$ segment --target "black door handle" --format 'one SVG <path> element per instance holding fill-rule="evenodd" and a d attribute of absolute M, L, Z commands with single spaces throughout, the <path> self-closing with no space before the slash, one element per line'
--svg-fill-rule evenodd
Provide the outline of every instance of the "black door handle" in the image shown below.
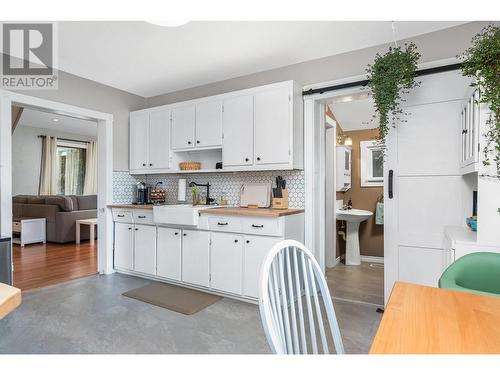
<path fill-rule="evenodd" d="M 388 195 L 389 199 L 392 199 L 393 197 L 393 169 L 389 170 L 388 179 Z"/>
<path fill-rule="evenodd" d="M 262 228 L 265 226 L 261 225 L 258 225 L 252 224 L 252 227 L 255 228 Z"/>
<path fill-rule="evenodd" d="M 140 215 L 137 217 L 142 219 L 146 218 L 146 216 Z"/>
<path fill-rule="evenodd" d="M 224 226 L 229 224 L 226 222 L 223 223 L 221 222 L 216 223 L 220 226 Z"/>

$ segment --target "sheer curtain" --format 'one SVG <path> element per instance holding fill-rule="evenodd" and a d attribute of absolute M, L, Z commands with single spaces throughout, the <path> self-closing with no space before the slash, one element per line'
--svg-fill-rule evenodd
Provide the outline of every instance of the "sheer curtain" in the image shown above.
<path fill-rule="evenodd" d="M 81 149 L 73 149 L 69 148 L 65 150 L 65 157 L 64 180 L 64 189 L 61 189 L 61 193 L 65 195 L 77 195 L 81 194 L 81 178 L 80 174 L 83 168 L 81 155 L 82 151 Z"/>
<path fill-rule="evenodd" d="M 57 138 L 47 136 L 43 138 L 42 145 L 42 153 L 40 173 L 39 191 L 39 195 L 50 195 L 57 194 Z"/>
<path fill-rule="evenodd" d="M 85 195 L 97 194 L 97 142 L 90 142 L 87 147 L 86 156 L 86 165 L 84 186 L 83 193 Z"/>

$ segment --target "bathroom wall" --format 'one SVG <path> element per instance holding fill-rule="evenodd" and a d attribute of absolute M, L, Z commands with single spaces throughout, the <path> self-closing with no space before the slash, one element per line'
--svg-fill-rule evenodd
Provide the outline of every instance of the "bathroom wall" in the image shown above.
<path fill-rule="evenodd" d="M 352 181 L 351 188 L 346 192 L 337 192 L 337 199 L 343 199 L 346 204 L 350 197 L 354 208 L 363 209 L 375 212 L 376 203 L 379 196 L 383 194 L 383 187 L 361 187 L 360 184 L 360 141 L 372 140 L 378 138 L 378 129 L 369 129 L 365 130 L 361 130 L 344 132 L 344 135 L 352 138 Z M 384 246 L 383 225 L 375 225 L 375 214 L 368 220 L 360 224 L 360 247 L 361 255 L 367 256 L 384 257 Z M 337 236 L 337 256 L 345 253 L 345 241 Z"/>
<path fill-rule="evenodd" d="M 199 183 L 211 183 L 210 196 L 218 200 L 223 193 L 229 205 L 239 205 L 240 197 L 240 189 L 242 184 L 252 182 L 270 182 L 274 185 L 275 178 L 279 175 L 283 177 L 287 182 L 287 187 L 289 191 L 289 207 L 294 208 L 304 208 L 304 174 L 302 170 L 294 170 L 290 171 L 241 172 L 186 174 L 131 175 L 127 172 L 113 172 L 113 203 L 133 203 L 135 196 L 135 184 L 140 181 L 154 186 L 159 181 L 161 180 L 163 188 L 167 190 L 166 203 L 175 203 L 177 199 L 177 183 L 180 178 L 185 178 L 188 184 L 192 181 Z M 187 188 L 187 201 L 191 202 L 191 193 L 190 188 Z M 206 189 L 201 187 L 197 189 L 203 193 Z"/>

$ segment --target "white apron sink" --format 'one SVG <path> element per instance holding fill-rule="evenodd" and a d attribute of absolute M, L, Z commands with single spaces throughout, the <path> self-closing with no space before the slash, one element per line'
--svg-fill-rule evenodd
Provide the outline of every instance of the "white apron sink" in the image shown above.
<path fill-rule="evenodd" d="M 191 204 L 173 204 L 171 205 L 162 205 L 153 207 L 153 222 L 160 224 L 164 224 L 184 226 L 198 226 L 199 220 L 199 211 L 209 208 L 214 208 L 219 206 L 210 206 L 200 205 L 194 206 Z"/>

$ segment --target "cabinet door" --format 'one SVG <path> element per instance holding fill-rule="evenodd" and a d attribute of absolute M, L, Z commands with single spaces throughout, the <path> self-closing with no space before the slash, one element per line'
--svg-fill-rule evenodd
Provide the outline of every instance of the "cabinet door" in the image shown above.
<path fill-rule="evenodd" d="M 216 289 L 231 293 L 238 294 L 242 294 L 242 268 L 243 246 L 243 239 L 241 235 L 225 233 L 219 233 L 213 232 L 211 235 L 211 246 L 210 253 L 211 257 L 210 268 L 210 287 Z"/>
<path fill-rule="evenodd" d="M 213 147 L 222 145 L 222 101 L 210 102 L 200 103 L 196 105 L 195 130 L 196 141 L 195 146 L 198 147 Z"/>
<path fill-rule="evenodd" d="M 158 227 L 157 232 L 157 275 L 163 277 L 175 280 L 181 280 L 181 230 L 170 228 Z"/>
<path fill-rule="evenodd" d="M 166 169 L 170 168 L 170 110 L 163 110 L 161 111 L 154 111 L 150 113 L 149 136 L 149 163 L 148 165 L 149 169 Z"/>
<path fill-rule="evenodd" d="M 223 164 L 225 167 L 230 166 L 241 166 L 253 164 L 253 96 L 242 96 L 229 99 L 224 102 L 223 117 Z"/>
<path fill-rule="evenodd" d="M 244 258 L 243 281 L 243 293 L 245 296 L 258 298 L 258 287 L 261 265 L 266 255 L 276 243 L 277 243 L 283 239 L 279 237 L 251 236 L 244 236 Z"/>
<path fill-rule="evenodd" d="M 172 150 L 191 148 L 194 148 L 194 138 L 195 116 L 194 105 L 189 105 L 191 106 L 180 107 L 172 109 L 171 114 L 172 118 L 171 123 Z"/>
<path fill-rule="evenodd" d="M 134 271 L 141 272 L 146 274 L 155 275 L 156 273 L 156 227 L 149 225 L 139 225 L 135 224 L 134 249 Z"/>
<path fill-rule="evenodd" d="M 129 166 L 131 170 L 146 169 L 148 165 L 148 150 L 149 116 L 149 112 L 130 112 L 130 143 Z"/>
<path fill-rule="evenodd" d="M 291 99 L 289 89 L 285 87 L 260 92 L 255 95 L 255 164 L 286 164 L 290 162 L 291 158 L 291 143 L 290 145 L 292 127 L 291 118 Z"/>
<path fill-rule="evenodd" d="M 129 270 L 133 270 L 134 254 L 134 248 L 133 250 L 134 242 L 133 240 L 134 236 L 134 225 L 127 223 L 114 223 L 114 266 L 123 269 Z"/>
<path fill-rule="evenodd" d="M 190 230 L 183 230 L 182 245 L 182 281 L 193 284 L 208 287 L 209 285 L 209 243 L 210 239 L 209 232 Z"/>

